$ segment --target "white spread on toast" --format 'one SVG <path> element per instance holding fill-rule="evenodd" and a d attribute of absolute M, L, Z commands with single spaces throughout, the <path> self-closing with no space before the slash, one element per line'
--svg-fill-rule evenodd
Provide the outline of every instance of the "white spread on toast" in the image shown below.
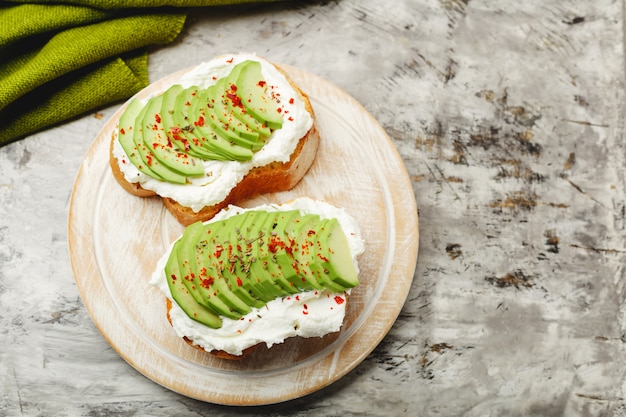
<path fill-rule="evenodd" d="M 245 60 L 255 60 L 262 64 L 262 72 L 268 84 L 272 86 L 275 94 L 280 94 L 283 120 L 283 127 L 274 131 L 263 148 L 256 152 L 250 161 L 243 162 L 233 161 L 203 161 L 205 176 L 197 178 L 189 178 L 190 183 L 183 185 L 160 181 L 142 173 L 132 163 L 118 163 L 126 181 L 140 184 L 142 188 L 156 192 L 160 197 L 168 197 L 196 212 L 200 211 L 203 207 L 214 205 L 224 200 L 230 192 L 244 177 L 251 169 L 275 162 L 288 162 L 300 139 L 304 136 L 313 125 L 312 115 L 306 110 L 305 105 L 289 82 L 281 72 L 269 62 L 252 54 L 237 54 L 217 58 L 199 65 L 171 84 L 181 84 L 184 88 L 194 86 L 205 88 L 215 83 L 216 80 L 229 74 L 233 66 Z M 116 136 L 113 142 L 113 154 L 118 161 L 128 159 Z M 168 85 L 163 87 L 164 92 L 170 85 Z"/>
<path fill-rule="evenodd" d="M 307 337 L 320 337 L 340 330 L 345 316 L 346 294 L 337 294 L 324 291 L 310 291 L 275 299 L 238 320 L 223 318 L 223 326 L 218 329 L 213 329 L 189 318 L 172 298 L 164 271 L 165 264 L 169 256 L 171 245 L 167 252 L 159 261 L 150 283 L 159 288 L 172 302 L 170 317 L 174 330 L 179 337 L 186 337 L 207 351 L 220 350 L 239 356 L 246 348 L 264 342 L 269 347 L 282 342 L 287 338 L 296 336 Z M 265 205 L 254 207 L 254 210 L 266 210 L 270 211 L 299 209 L 304 213 L 317 213 L 323 218 L 337 218 L 348 239 L 352 260 L 358 273 L 357 257 L 364 251 L 364 243 L 356 222 L 346 211 L 326 203 L 308 198 L 299 198 L 289 203 L 278 205 Z M 248 210 L 235 206 L 230 206 L 217 214 L 210 222 L 221 220 Z"/>

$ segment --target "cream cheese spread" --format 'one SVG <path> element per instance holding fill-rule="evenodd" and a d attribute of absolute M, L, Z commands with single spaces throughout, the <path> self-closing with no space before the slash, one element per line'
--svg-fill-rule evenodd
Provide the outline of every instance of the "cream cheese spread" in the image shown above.
<path fill-rule="evenodd" d="M 206 88 L 214 84 L 220 78 L 229 74 L 233 66 L 245 60 L 253 60 L 261 63 L 263 75 L 268 85 L 272 87 L 273 94 L 280 98 L 280 105 L 282 109 L 283 126 L 272 133 L 263 147 L 248 161 L 243 162 L 233 161 L 203 161 L 204 176 L 196 178 L 189 178 L 189 183 L 183 185 L 160 181 L 142 173 L 132 163 L 118 163 L 126 181 L 133 183 L 140 183 L 142 188 L 153 191 L 162 197 L 168 197 L 196 212 L 200 211 L 203 207 L 216 204 L 224 200 L 230 192 L 244 177 L 251 169 L 274 162 L 288 162 L 298 143 L 299 139 L 307 133 L 314 123 L 310 113 L 306 110 L 305 105 L 284 75 L 271 63 L 253 54 L 237 54 L 217 58 L 199 65 L 181 77 L 177 82 L 184 88 L 195 86 Z M 117 130 L 113 142 L 113 154 L 118 161 L 129 161 L 128 157 L 117 139 Z M 165 85 L 164 90 L 170 87 Z"/>
<path fill-rule="evenodd" d="M 212 329 L 189 318 L 173 299 L 168 286 L 164 270 L 171 248 L 167 252 L 159 261 L 150 283 L 159 288 L 172 302 L 170 317 L 173 329 L 179 337 L 186 337 L 196 344 L 208 351 L 221 350 L 234 355 L 241 355 L 246 348 L 264 342 L 268 347 L 281 343 L 287 338 L 296 336 L 307 337 L 320 337 L 340 330 L 345 316 L 346 298 L 348 294 L 323 291 L 309 291 L 276 299 L 242 317 L 238 320 L 223 318 L 223 326 L 218 329 Z M 357 257 L 365 251 L 364 243 L 355 219 L 344 210 L 323 202 L 305 198 L 299 198 L 289 203 L 278 205 L 273 204 L 258 206 L 253 209 L 273 211 L 298 209 L 303 213 L 315 213 L 324 218 L 337 218 L 348 239 L 352 260 L 358 273 Z M 230 206 L 216 215 L 210 222 L 221 220 L 248 210 L 235 206 Z"/>

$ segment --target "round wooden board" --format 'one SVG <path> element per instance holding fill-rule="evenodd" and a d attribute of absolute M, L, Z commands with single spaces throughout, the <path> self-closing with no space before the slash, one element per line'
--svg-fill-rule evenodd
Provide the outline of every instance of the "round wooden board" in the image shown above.
<path fill-rule="evenodd" d="M 349 95 L 321 78 L 293 67 L 281 66 L 311 99 L 321 140 L 316 160 L 304 179 L 291 191 L 266 195 L 240 204 L 245 207 L 270 202 L 284 202 L 299 196 L 309 196 L 344 208 L 358 221 L 367 249 L 359 259 L 361 284 L 351 292 L 343 328 L 340 332 L 323 338 L 293 338 L 270 349 L 259 348 L 241 361 L 222 360 L 190 347 L 177 336 L 167 321 L 164 296 L 149 283 L 156 261 L 183 229 L 163 206 L 159 197 L 139 198 L 126 193 L 115 181 L 108 165 L 111 136 L 123 106 L 101 130 L 78 171 L 70 203 L 68 234 L 71 261 L 79 291 L 88 311 L 99 330 L 120 356 L 148 378 L 174 391 L 198 400 L 227 405 L 260 405 L 280 402 L 306 395 L 329 385 L 357 366 L 380 342 L 394 323 L 407 297 L 415 270 L 418 248 L 418 219 L 415 198 L 405 167 L 392 142 L 374 118 Z M 171 75 L 153 84 L 138 94 L 140 98 L 161 91 L 178 79 L 186 70 Z"/>

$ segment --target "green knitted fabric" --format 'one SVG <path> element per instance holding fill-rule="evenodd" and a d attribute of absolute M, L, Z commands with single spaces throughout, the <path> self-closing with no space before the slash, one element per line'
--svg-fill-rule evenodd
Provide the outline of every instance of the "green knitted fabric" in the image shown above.
<path fill-rule="evenodd" d="M 185 22 L 189 6 L 211 6 L 243 3 L 251 0 L 106 1 L 88 0 L 54 1 L 0 1 L 0 112 L 0 147 L 33 133 L 102 107 L 128 98 L 148 84 L 148 48 L 152 45 L 162 45 L 170 43 L 180 34 Z M 165 4 L 179 7 L 159 7 Z"/>

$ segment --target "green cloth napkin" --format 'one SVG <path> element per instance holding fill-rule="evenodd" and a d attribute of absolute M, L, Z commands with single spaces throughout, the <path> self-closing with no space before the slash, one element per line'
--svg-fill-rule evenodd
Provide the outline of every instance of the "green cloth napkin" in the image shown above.
<path fill-rule="evenodd" d="M 102 107 L 128 98 L 148 84 L 148 51 L 150 46 L 171 43 L 180 33 L 185 23 L 189 7 L 212 6 L 248 3 L 253 0 L 195 0 L 161 1 L 155 0 L 115 1 L 78 0 L 49 2 L 43 1 L 0 1 L 0 147 L 33 133 Z"/>

